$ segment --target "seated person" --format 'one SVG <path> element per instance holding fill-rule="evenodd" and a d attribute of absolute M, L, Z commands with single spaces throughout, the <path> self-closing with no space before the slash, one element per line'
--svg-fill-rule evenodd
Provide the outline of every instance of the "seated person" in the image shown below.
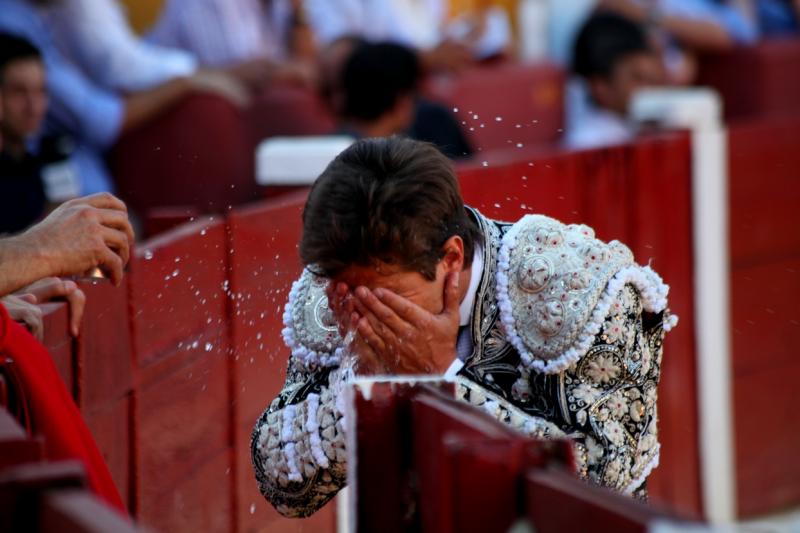
<path fill-rule="evenodd" d="M 248 82 L 253 89 L 260 89 L 272 81 L 282 81 L 310 85 L 315 77 L 311 63 L 316 54 L 316 47 L 310 30 L 307 26 L 300 0 L 275 0 L 268 2 L 257 0 L 167 0 L 158 20 L 150 31 L 147 38 L 152 43 L 189 52 L 204 66 L 226 67 L 239 78 Z"/>
<path fill-rule="evenodd" d="M 458 71 L 482 59 L 505 54 L 510 45 L 511 33 L 507 15 L 502 8 L 487 5 L 464 15 L 456 20 L 450 20 L 448 2 L 441 0 L 412 1 L 408 0 L 377 0 L 366 2 L 355 0 L 304 0 L 310 24 L 319 43 L 326 46 L 345 36 L 355 35 L 372 42 L 390 41 L 410 47 L 418 52 L 424 71 Z"/>
<path fill-rule="evenodd" d="M 80 195 L 109 190 L 113 188 L 104 160 L 104 153 L 125 133 L 146 123 L 196 89 L 213 90 L 241 103 L 242 95 L 236 88 L 215 76 L 211 80 L 204 72 L 188 77 L 174 78 L 150 89 L 123 94 L 100 87 L 88 78 L 60 53 L 38 9 L 54 0 L 5 0 L 0 11 L 0 31 L 27 39 L 41 51 L 46 69 L 50 101 L 44 129 L 47 134 L 71 136 L 75 146 L 71 158 L 80 181 Z"/>
<path fill-rule="evenodd" d="M 641 0 L 599 0 L 599 9 L 614 12 L 648 29 L 655 41 L 659 43 L 670 82 L 679 85 L 689 85 L 695 81 L 697 73 L 697 55 L 729 50 L 738 45 L 751 44 L 757 40 L 759 32 L 758 25 L 751 0 L 659 0 L 648 2 Z"/>
<path fill-rule="evenodd" d="M 197 71 L 199 61 L 191 54 L 180 50 L 159 46 L 146 42 L 133 32 L 117 0 L 62 0 L 48 5 L 45 11 L 45 21 L 60 51 L 88 77 L 98 85 L 112 91 L 128 92 L 150 89 L 176 78 L 190 76 Z"/>
<path fill-rule="evenodd" d="M 0 33 L 0 136 L 3 140 L 0 150 L 0 234 L 21 232 L 44 216 L 47 200 L 41 174 L 41 161 L 29 152 L 27 144 L 39 130 L 46 112 L 48 96 L 46 86 L 45 70 L 39 51 L 24 39 Z"/>
<path fill-rule="evenodd" d="M 455 379 L 458 397 L 530 436 L 573 438 L 580 476 L 627 494 L 643 491 L 645 479 L 658 462 L 656 387 L 659 382 L 663 333 L 676 323 L 666 308 L 667 287 L 652 269 L 636 265 L 629 249 L 617 241 L 603 243 L 587 225 L 566 225 L 542 215 L 529 215 L 514 224 L 489 219 L 463 203 L 452 165 L 434 146 L 405 138 L 360 140 L 335 158 L 313 185 L 303 212 L 303 231 L 299 249 L 305 269 L 291 290 L 284 315 L 284 340 L 291 351 L 285 387 L 258 420 L 253 431 L 251 449 L 256 478 L 263 494 L 284 516 L 308 516 L 328 502 L 347 481 L 343 389 L 354 373 L 362 375 L 407 374 L 441 375 Z"/>
<path fill-rule="evenodd" d="M 628 107 L 635 92 L 639 89 L 647 86 L 662 85 L 664 81 L 663 70 L 658 56 L 651 47 L 643 29 L 627 19 L 613 13 L 601 12 L 589 18 L 579 32 L 574 46 L 572 71 L 576 78 L 570 81 L 567 91 L 567 126 L 565 145 L 573 149 L 591 148 L 627 142 L 636 135 L 636 126 L 627 119 Z"/>
<path fill-rule="evenodd" d="M 417 55 L 409 48 L 393 43 L 368 43 L 355 39 L 339 41 L 334 50 L 352 46 L 350 54 L 342 53 L 343 66 L 339 84 L 334 83 L 329 93 L 331 105 L 340 122 L 340 132 L 357 138 L 387 136 L 404 133 L 416 139 L 432 142 L 451 158 L 462 158 L 471 155 L 472 151 L 451 113 L 443 107 L 418 97 L 417 93 L 421 73 Z"/>

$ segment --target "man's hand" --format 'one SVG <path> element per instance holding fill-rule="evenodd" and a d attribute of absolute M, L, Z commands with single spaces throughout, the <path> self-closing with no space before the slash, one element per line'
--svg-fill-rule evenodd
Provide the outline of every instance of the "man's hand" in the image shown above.
<path fill-rule="evenodd" d="M 130 247 L 134 240 L 133 230 L 129 221 L 125 204 L 111 194 L 102 193 L 68 201 L 57 208 L 41 222 L 23 234 L 15 238 L 21 246 L 34 249 L 36 261 L 44 263 L 34 265 L 41 274 L 32 279 L 37 279 L 49 276 L 83 275 L 97 266 L 108 275 L 115 285 L 119 285 L 123 276 L 123 270 L 129 259 Z"/>
<path fill-rule="evenodd" d="M 40 280 L 19 291 L 16 296 L 32 303 L 43 303 L 55 300 L 66 300 L 69 306 L 70 322 L 70 333 L 77 338 L 79 333 L 85 305 L 86 298 L 83 292 L 74 281 L 50 277 Z"/>
<path fill-rule="evenodd" d="M 377 288 L 373 291 L 361 286 L 356 289 L 354 302 L 357 310 L 352 319 L 357 319 L 356 331 L 358 335 L 391 373 L 402 374 L 443 374 L 456 356 L 456 343 L 459 325 L 459 272 L 449 274 L 445 282 L 443 311 L 436 316 L 408 300 L 385 288 Z"/>
<path fill-rule="evenodd" d="M 11 319 L 24 325 L 39 341 L 43 341 L 43 328 L 42 311 L 35 303 L 35 298 L 25 295 L 20 296 L 16 295 L 8 295 L 0 299 L 0 302 L 7 310 Z"/>

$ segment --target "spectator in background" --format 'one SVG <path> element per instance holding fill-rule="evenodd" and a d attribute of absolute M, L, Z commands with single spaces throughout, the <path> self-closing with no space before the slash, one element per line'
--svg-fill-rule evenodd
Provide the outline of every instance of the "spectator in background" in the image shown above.
<path fill-rule="evenodd" d="M 410 128 L 414 118 L 414 100 L 420 73 L 419 66 L 416 55 L 406 47 L 391 43 L 363 43 L 356 46 L 345 63 L 342 75 L 341 100 L 337 107 L 342 132 L 358 138 L 369 137 L 381 137 L 404 133 Z"/>
<path fill-rule="evenodd" d="M 147 43 L 132 31 L 117 0 L 62 0 L 49 6 L 45 12 L 45 21 L 59 50 L 89 78 L 98 85 L 108 90 L 125 92 L 147 90 L 178 77 L 190 76 L 197 71 L 198 61 L 191 53 Z"/>
<path fill-rule="evenodd" d="M 102 88 L 88 78 L 60 53 L 38 9 L 52 4 L 52 0 L 3 0 L 0 16 L 0 31 L 24 37 L 40 49 L 46 69 L 50 102 L 44 128 L 46 133 L 68 135 L 73 139 L 75 147 L 71 158 L 80 181 L 80 194 L 112 190 L 112 184 L 103 160 L 103 153 L 116 142 L 122 134 L 146 123 L 194 90 L 199 89 L 217 91 L 240 103 L 242 95 L 216 77 L 211 81 L 205 73 L 184 77 L 177 77 L 146 90 L 122 93 Z"/>
<path fill-rule="evenodd" d="M 636 136 L 636 127 L 627 119 L 628 107 L 635 92 L 642 87 L 664 84 L 663 69 L 658 56 L 650 45 L 643 29 L 628 19 L 612 13 L 604 12 L 593 15 L 580 30 L 574 46 L 572 72 L 577 77 L 569 83 L 567 98 L 567 132 L 565 142 L 569 148 L 581 149 L 625 142 Z"/>
<path fill-rule="evenodd" d="M 38 158 L 30 153 L 27 145 L 29 141 L 39 130 L 47 109 L 47 95 L 45 70 L 39 51 L 26 40 L 0 33 L 0 133 L 4 142 L 0 148 L 0 234 L 20 232 L 35 222 L 45 213 L 46 197 L 41 175 L 41 164 Z"/>
<path fill-rule="evenodd" d="M 737 45 L 750 44 L 758 39 L 758 27 L 754 18 L 752 0 L 657 0 L 650 2 L 639 0 L 600 0 L 597 5 L 600 10 L 611 11 L 625 17 L 639 25 L 647 28 L 663 51 L 664 61 L 671 83 L 683 85 L 694 83 L 697 67 L 696 54 L 725 51 Z"/>
<path fill-rule="evenodd" d="M 328 94 L 329 102 L 340 122 L 340 131 L 358 138 L 390 136 L 396 134 L 404 134 L 416 139 L 432 142 L 448 157 L 455 158 L 469 156 L 472 152 L 458 125 L 448 110 L 437 104 L 420 99 L 417 95 L 421 72 L 418 56 L 409 48 L 395 43 L 368 43 L 356 38 L 342 38 L 329 49 L 328 61 L 322 71 L 332 71 L 341 70 L 340 80 L 332 82 Z M 337 69 L 332 63 L 343 62 L 341 69 Z"/>
<path fill-rule="evenodd" d="M 317 54 L 312 34 L 307 26 L 300 0 L 167 0 L 161 15 L 147 38 L 154 43 L 187 51 L 196 56 L 202 65 L 231 68 L 257 90 L 272 81 L 285 81 L 311 85 L 315 76 L 310 62 Z"/>
<path fill-rule="evenodd" d="M 449 20 L 448 4 L 447 0 L 376 0 L 368 2 L 357 0 L 304 0 L 310 24 L 319 43 L 325 46 L 344 36 L 356 35 L 370 41 L 389 41 L 404 45 L 418 51 L 423 68 L 427 71 L 436 70 L 458 71 L 481 59 L 504 54 L 510 45 L 511 32 L 507 14 L 500 8 L 487 5 L 456 20 Z"/>

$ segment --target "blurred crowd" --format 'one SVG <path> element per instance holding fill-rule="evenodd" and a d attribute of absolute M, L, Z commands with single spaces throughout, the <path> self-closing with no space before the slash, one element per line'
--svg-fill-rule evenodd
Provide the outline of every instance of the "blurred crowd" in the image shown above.
<path fill-rule="evenodd" d="M 107 155 L 125 134 L 149 124 L 192 92 L 212 92 L 246 112 L 256 96 L 274 84 L 287 84 L 315 91 L 337 122 L 333 132 L 357 138 L 401 134 L 433 142 L 453 159 L 469 157 L 475 149 L 451 110 L 425 97 L 423 89 L 427 77 L 444 73 L 452 77 L 486 62 L 520 61 L 520 34 L 531 30 L 518 15 L 525 6 L 546 5 L 550 37 L 545 56 L 534 59 L 559 64 L 570 76 L 566 91 L 566 131 L 562 142 L 573 149 L 627 141 L 638 132 L 626 115 L 633 93 L 644 86 L 689 85 L 696 81 L 698 56 L 749 45 L 767 37 L 798 34 L 799 0 L 585 0 L 566 2 L 523 0 L 518 2 L 417 0 L 163 0 L 157 20 L 145 32 L 134 32 L 121 0 L 0 0 L 0 234 L 17 235 L 41 220 L 65 201 L 93 194 L 115 192 L 115 180 L 107 164 Z"/>

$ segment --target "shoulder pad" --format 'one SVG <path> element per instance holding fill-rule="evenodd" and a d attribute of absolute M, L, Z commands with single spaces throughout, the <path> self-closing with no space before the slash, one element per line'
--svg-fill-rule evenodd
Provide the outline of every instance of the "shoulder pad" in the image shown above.
<path fill-rule="evenodd" d="M 567 225 L 543 215 L 528 215 L 512 226 L 504 237 L 498 258 L 497 293 L 501 319 L 509 340 L 520 353 L 522 366 L 528 369 L 548 373 L 560 372 L 582 357 L 591 346 L 616 296 L 625 285 L 630 283 L 639 291 L 644 309 L 652 313 L 665 310 L 668 288 L 657 274 L 648 267 L 640 267 L 633 262 L 633 253 L 619 241 L 603 242 L 595 238 L 593 229 L 584 225 Z"/>
<path fill-rule="evenodd" d="M 328 280 L 315 275 L 306 268 L 298 280 L 293 283 L 283 315 L 284 328 L 282 334 L 284 341 L 291 351 L 294 363 L 298 370 L 312 372 L 321 368 L 339 365 L 342 341 L 334 318 L 328 306 L 328 299 L 324 289 Z"/>

